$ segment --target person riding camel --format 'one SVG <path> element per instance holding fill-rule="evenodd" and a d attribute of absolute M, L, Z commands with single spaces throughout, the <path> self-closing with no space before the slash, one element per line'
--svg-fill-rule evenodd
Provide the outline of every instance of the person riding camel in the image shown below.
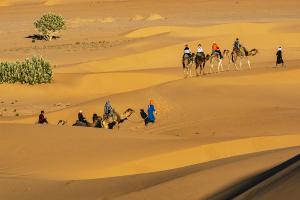
<path fill-rule="evenodd" d="M 239 38 L 235 38 L 237 39 L 235 40 L 233 46 L 233 50 L 241 50 L 239 49 L 243 46 L 240 44 Z"/>
<path fill-rule="evenodd" d="M 88 125 L 88 123 L 86 119 L 83 114 L 83 112 L 81 109 L 78 114 L 78 121 L 83 123 L 87 125 Z"/>
<path fill-rule="evenodd" d="M 108 100 L 107 100 L 104 107 L 104 118 L 109 118 L 107 117 L 113 116 L 114 112 L 114 110 L 112 106 L 111 105 L 110 101 Z"/>
<path fill-rule="evenodd" d="M 188 45 L 189 44 L 186 44 L 184 50 L 183 58 L 187 55 L 189 57 L 191 57 L 192 56 L 191 51 Z"/>
<path fill-rule="evenodd" d="M 215 53 L 219 54 L 220 58 L 220 59 L 224 59 L 223 58 L 220 48 L 214 40 L 212 47 L 212 54 L 211 55 L 215 54 Z"/>
<path fill-rule="evenodd" d="M 204 57 L 205 57 L 204 51 L 201 44 L 198 44 L 197 51 L 197 56 Z"/>

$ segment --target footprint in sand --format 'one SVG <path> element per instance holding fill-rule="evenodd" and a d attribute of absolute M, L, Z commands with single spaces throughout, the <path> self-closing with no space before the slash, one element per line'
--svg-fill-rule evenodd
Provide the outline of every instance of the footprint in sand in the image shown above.
<path fill-rule="evenodd" d="M 161 20 L 165 20 L 166 18 L 158 14 L 151 14 L 150 16 L 146 18 L 146 21 L 154 21 Z"/>
<path fill-rule="evenodd" d="M 111 23 L 116 21 L 116 19 L 111 17 L 105 17 L 107 18 L 98 19 L 99 22 L 104 23 Z"/>
<path fill-rule="evenodd" d="M 135 15 L 132 19 L 131 17 L 131 21 L 141 21 L 145 19 L 146 18 L 141 15 Z"/>

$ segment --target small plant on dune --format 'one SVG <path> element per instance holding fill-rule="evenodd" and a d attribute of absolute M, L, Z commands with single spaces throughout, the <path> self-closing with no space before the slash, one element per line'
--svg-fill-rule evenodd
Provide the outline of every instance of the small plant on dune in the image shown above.
<path fill-rule="evenodd" d="M 19 62 L 21 61 L 13 62 L 0 62 L 0 84 L 3 83 L 12 83 L 33 84 L 50 83 L 52 79 L 52 70 L 51 66 L 48 61 L 45 60 L 41 57 L 33 57 L 30 59 L 25 59 L 25 61 Z"/>
<path fill-rule="evenodd" d="M 47 13 L 49 14 L 44 14 L 40 19 L 34 22 L 34 25 L 36 28 L 43 36 L 46 40 L 52 40 L 53 37 L 58 33 L 65 29 L 66 29 L 65 21 L 63 17 L 59 15 L 52 13 Z"/>

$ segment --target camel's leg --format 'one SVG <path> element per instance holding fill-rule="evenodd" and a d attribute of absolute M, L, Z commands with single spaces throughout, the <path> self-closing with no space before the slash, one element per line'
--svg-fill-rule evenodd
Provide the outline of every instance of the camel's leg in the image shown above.
<path fill-rule="evenodd" d="M 223 64 L 223 60 L 220 60 L 220 66 L 222 73 L 224 71 Z"/>
<path fill-rule="evenodd" d="M 229 55 L 228 54 L 228 59 L 229 61 L 227 69 L 227 71 L 230 71 L 231 59 Z"/>
<path fill-rule="evenodd" d="M 247 57 L 247 62 L 250 70 L 251 70 L 251 66 L 250 61 Z"/>
<path fill-rule="evenodd" d="M 210 69 L 210 73 L 214 73 L 213 67 L 213 63 L 212 62 Z"/>
<path fill-rule="evenodd" d="M 188 77 L 187 76 L 187 69 L 185 67 L 183 70 L 184 78 Z"/>
<path fill-rule="evenodd" d="M 240 70 L 242 70 L 242 60 L 240 60 Z"/>
<path fill-rule="evenodd" d="M 219 74 L 222 64 L 222 60 L 220 60 L 218 64 L 218 72 Z"/>

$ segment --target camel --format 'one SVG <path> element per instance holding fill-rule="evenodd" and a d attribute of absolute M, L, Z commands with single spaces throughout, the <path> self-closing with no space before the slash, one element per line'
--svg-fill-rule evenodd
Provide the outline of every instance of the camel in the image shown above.
<path fill-rule="evenodd" d="M 93 123 L 89 123 L 89 121 L 87 124 L 79 121 L 76 121 L 76 123 L 72 125 L 74 126 L 78 126 L 89 127 L 100 128 L 113 129 L 114 127 L 118 127 L 119 129 L 119 124 L 123 123 L 125 121 L 135 112 L 133 109 L 129 108 L 121 115 L 114 111 L 112 116 L 104 116 L 103 118 L 94 114 L 93 117 Z"/>
<path fill-rule="evenodd" d="M 231 57 L 230 50 L 226 49 L 224 49 L 223 53 L 224 59 L 227 58 L 228 60 L 228 64 L 227 71 L 230 71 Z"/>
<path fill-rule="evenodd" d="M 198 76 L 202 74 L 203 75 L 205 75 L 204 69 L 206 62 L 207 61 L 208 61 L 210 56 L 208 55 L 205 56 L 205 54 L 196 54 L 195 59 L 196 69 L 195 67 L 196 75 L 197 76 Z M 198 73 L 198 68 L 200 68 L 200 73 Z"/>
<path fill-rule="evenodd" d="M 218 63 L 218 71 L 216 72 L 224 71 L 223 66 L 223 62 L 222 64 L 223 60 L 219 57 L 221 56 L 217 53 L 213 53 L 212 55 L 209 55 L 210 63 L 211 64 L 210 73 L 214 73 L 214 63 Z"/>
<path fill-rule="evenodd" d="M 241 49 L 234 49 L 231 54 L 232 61 L 234 64 L 236 70 L 238 70 L 237 63 L 238 58 L 239 60 L 239 69 L 242 69 L 242 62 L 245 58 L 247 61 L 249 69 L 251 69 L 251 65 L 250 63 L 249 56 L 255 56 L 258 52 L 257 48 L 256 50 L 255 48 L 249 51 L 246 51 L 248 50 L 244 47 L 241 47 Z"/>
<path fill-rule="evenodd" d="M 119 124 L 123 123 L 124 121 L 128 120 L 128 119 L 135 111 L 133 109 L 129 108 L 121 115 L 120 115 L 116 112 L 111 116 L 105 117 L 103 118 L 102 123 L 103 128 L 109 129 L 113 129 L 116 125 L 119 129 Z"/>
<path fill-rule="evenodd" d="M 194 63 L 194 59 L 195 55 L 193 52 L 191 56 L 189 56 L 185 54 L 183 57 L 182 63 L 183 67 L 183 71 L 184 75 L 185 78 L 190 77 L 192 77 L 192 66 Z"/>

